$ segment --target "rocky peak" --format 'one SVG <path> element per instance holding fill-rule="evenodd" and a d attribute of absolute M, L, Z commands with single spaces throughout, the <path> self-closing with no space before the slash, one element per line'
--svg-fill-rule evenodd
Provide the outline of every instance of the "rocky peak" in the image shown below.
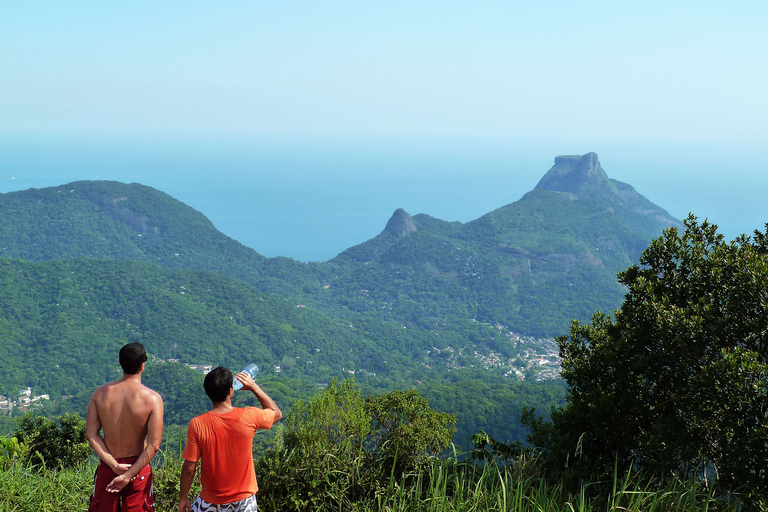
<path fill-rule="evenodd" d="M 611 181 L 601 166 L 596 153 L 591 152 L 584 155 L 562 155 L 555 158 L 554 165 L 539 182 L 535 188 L 539 188 L 554 191 L 572 193 L 581 198 L 591 196 L 598 192 L 605 192 L 613 188 Z"/>
<path fill-rule="evenodd" d="M 394 213 L 387 223 L 385 231 L 393 234 L 399 238 L 403 238 L 418 230 L 414 220 L 406 211 L 399 207 Z"/>

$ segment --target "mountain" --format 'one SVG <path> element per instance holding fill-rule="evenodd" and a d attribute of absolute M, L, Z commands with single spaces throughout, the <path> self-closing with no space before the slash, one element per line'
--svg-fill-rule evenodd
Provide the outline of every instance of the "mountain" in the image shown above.
<path fill-rule="evenodd" d="M 613 311 L 624 295 L 615 278 L 617 272 L 636 262 L 641 250 L 665 228 L 682 224 L 626 184 L 608 178 L 595 153 L 578 156 L 560 156 L 534 189 L 517 201 L 467 223 L 447 222 L 422 214 L 413 216 L 398 208 L 379 236 L 345 251 L 329 262 L 306 264 L 285 258 L 267 258 L 218 232 L 202 214 L 163 193 L 143 185 L 112 182 L 75 182 L 63 186 L 0 194 L 0 257 L 40 261 L 53 259 L 100 258 L 143 261 L 166 267 L 213 271 L 240 280 L 265 291 L 308 304 L 329 315 L 339 317 L 353 314 L 430 330 L 455 330 L 457 324 L 476 320 L 527 335 L 552 336 L 566 332 L 571 319 L 587 320 L 595 310 Z"/>
<path fill-rule="evenodd" d="M 608 178 L 594 152 L 581 156 L 560 156 L 534 189 L 519 200 L 465 224 L 443 221 L 424 215 L 412 216 L 402 210 L 396 211 L 381 234 L 371 240 L 347 250 L 328 263 L 338 277 L 337 302 L 346 299 L 349 308 L 361 311 L 377 308 L 403 321 L 426 328 L 435 328 L 457 317 L 501 324 L 516 332 L 545 336 L 565 333 L 572 318 L 587 320 L 595 310 L 611 311 L 621 303 L 624 292 L 616 281 L 616 273 L 636 262 L 642 250 L 667 227 L 683 225 L 628 185 Z"/>
<path fill-rule="evenodd" d="M 555 164 L 540 181 L 535 188 L 567 193 L 577 200 L 589 200 L 603 202 L 618 216 L 627 223 L 644 230 L 646 235 L 655 235 L 660 227 L 682 227 L 682 223 L 638 193 L 632 186 L 609 178 L 601 166 L 597 154 L 592 152 L 582 156 L 559 156 L 555 158 Z"/>
<path fill-rule="evenodd" d="M 263 290 L 293 295 L 299 294 L 304 284 L 295 279 L 298 272 L 309 280 L 313 273 L 312 267 L 286 258 L 267 258 L 218 231 L 204 215 L 161 191 L 137 183 L 127 184 L 111 181 L 78 181 L 59 186 L 0 194 L 0 257 L 38 262 L 82 258 L 111 259 L 146 262 L 165 267 L 180 269 L 210 270 L 257 286 Z"/>
<path fill-rule="evenodd" d="M 79 181 L 56 187 L 15 192 L 0 195 L 0 210 L 2 217 L 0 236 L 0 256 L 35 261 L 43 261 L 53 259 L 94 258 L 144 261 L 174 268 L 189 266 L 194 262 L 195 267 L 216 270 L 223 267 L 222 259 L 230 263 L 244 261 L 258 263 L 264 257 L 221 234 L 205 216 L 164 193 L 144 185 L 102 181 Z"/>
<path fill-rule="evenodd" d="M 48 394 L 52 401 L 40 401 L 35 411 L 53 416 L 67 411 L 84 415 L 92 389 L 121 375 L 116 356 L 120 346 L 130 341 L 141 341 L 151 354 L 144 381 L 164 397 L 166 425 L 182 425 L 209 407 L 201 388 L 202 375 L 179 363 L 241 368 L 245 362 L 257 361 L 261 369 L 259 381 L 287 413 L 295 400 L 311 396 L 333 379 L 353 376 L 366 393 L 418 387 L 438 409 L 457 413 L 459 429 L 456 440 L 462 444 L 480 428 L 502 439 L 523 439 L 525 431 L 518 421 L 520 405 L 535 405 L 545 411 L 563 399 L 563 383 L 542 384 L 515 381 L 502 377 L 502 370 L 474 365 L 476 357 L 455 357 L 450 353 L 435 352 L 433 335 L 395 323 L 362 319 L 333 319 L 303 304 L 263 292 L 240 281 L 211 272 L 164 268 L 143 262 L 97 259 L 54 260 L 39 263 L 0 258 L 0 397 L 18 397 L 20 390 L 32 387 L 34 395 Z M 477 340 L 490 339 L 494 331 L 478 324 L 470 334 Z M 0 407 L 0 417 L 8 410 Z"/>
<path fill-rule="evenodd" d="M 391 373 L 392 368 L 419 365 L 424 349 L 402 354 L 401 347 L 424 347 L 417 332 L 405 331 L 398 325 L 341 322 L 303 305 L 259 290 L 240 281 L 211 272 L 169 269 L 141 262 L 98 259 L 55 260 L 40 263 L 0 258 L 0 396 L 18 396 L 18 390 L 29 385 L 52 396 L 84 394 L 121 374 L 116 356 L 120 346 L 131 341 L 144 342 L 156 362 L 174 359 L 182 362 L 238 368 L 246 361 L 259 361 L 263 375 L 322 382 L 345 375 L 345 370 L 363 371 L 362 376 Z"/>
<path fill-rule="evenodd" d="M 69 410 L 81 411 L 92 388 L 119 373 L 113 357 L 117 347 L 130 340 L 143 340 L 157 361 L 151 383 L 173 399 L 166 412 L 177 423 L 186 421 L 198 402 L 181 396 L 194 390 L 178 383 L 178 371 L 159 360 L 235 366 L 258 359 L 270 386 L 286 401 L 307 394 L 332 378 L 353 375 L 366 390 L 418 387 L 439 409 L 459 415 L 460 443 L 481 428 L 499 439 L 524 439 L 517 410 L 534 404 L 546 410 L 563 397 L 562 383 L 541 383 L 536 380 L 552 374 L 557 364 L 549 337 L 566 333 L 572 318 L 587 320 L 595 310 L 610 311 L 620 305 L 624 292 L 616 282 L 616 273 L 637 261 L 640 251 L 665 228 L 681 224 L 627 185 L 608 178 L 594 153 L 581 156 L 559 156 L 534 190 L 518 200 L 468 223 L 450 222 L 397 209 L 380 234 L 326 262 L 305 264 L 286 258 L 267 258 L 218 232 L 202 214 L 162 192 L 142 185 L 103 181 L 85 181 L 0 195 L 0 394 L 8 395 L 25 386 L 54 395 L 73 395 Z"/>

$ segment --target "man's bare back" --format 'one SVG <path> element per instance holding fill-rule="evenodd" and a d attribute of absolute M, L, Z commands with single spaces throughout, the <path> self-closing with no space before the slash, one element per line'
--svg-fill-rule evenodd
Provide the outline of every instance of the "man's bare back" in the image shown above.
<path fill-rule="evenodd" d="M 162 436 L 164 406 L 159 394 L 140 383 L 143 364 L 137 374 L 126 374 L 119 380 L 100 386 L 94 393 L 89 404 L 86 417 L 86 436 L 96 454 L 117 476 L 107 488 L 111 492 L 118 492 L 144 467 L 150 462 L 159 449 Z M 139 457 L 133 464 L 119 463 L 118 458 Z"/>
<path fill-rule="evenodd" d="M 89 409 L 89 417 L 91 406 L 94 410 L 95 419 L 103 430 L 103 438 L 109 452 L 116 458 L 137 456 L 145 449 L 150 423 L 159 405 L 160 430 L 162 427 L 162 400 L 158 394 L 134 379 L 122 379 L 104 385 L 98 388 L 93 395 Z"/>

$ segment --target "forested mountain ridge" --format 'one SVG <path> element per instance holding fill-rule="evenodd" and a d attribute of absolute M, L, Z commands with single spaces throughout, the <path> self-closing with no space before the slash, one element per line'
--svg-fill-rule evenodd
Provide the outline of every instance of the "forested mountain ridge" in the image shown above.
<path fill-rule="evenodd" d="M 80 258 L 119 259 L 146 261 L 164 266 L 180 268 L 194 261 L 196 267 L 213 266 L 205 251 L 216 251 L 218 258 L 247 259 L 257 262 L 265 258 L 220 233 L 205 216 L 161 191 L 143 185 L 104 181 L 79 181 L 60 186 L 9 193 L 0 195 L 0 211 L 2 215 L 2 229 L 0 233 L 0 256 L 33 261 Z"/>
<path fill-rule="evenodd" d="M 35 263 L 18 260 L 0 259 L 0 359 L 3 369 L 0 379 L 0 393 L 24 385 L 37 386 L 54 395 L 72 395 L 118 377 L 120 372 L 115 355 L 122 344 L 133 340 L 145 343 L 155 357 L 207 364 L 222 364 L 235 367 L 245 361 L 258 360 L 267 376 L 278 366 L 286 376 L 308 376 L 322 382 L 342 374 L 342 368 L 386 372 L 388 365 L 401 366 L 403 357 L 398 346 L 417 346 L 410 333 L 391 327 L 392 337 L 376 328 L 365 330 L 347 322 L 330 319 L 312 309 L 261 291 L 237 280 L 209 272 L 168 269 L 140 262 L 87 259 Z M 419 354 L 408 354 L 409 363 Z M 376 334 L 375 342 L 370 337 L 370 331 Z"/>
<path fill-rule="evenodd" d="M 609 312 L 621 303 L 624 291 L 616 281 L 616 273 L 636 262 L 643 248 L 666 227 L 683 225 L 628 185 L 608 178 L 594 153 L 581 156 L 560 156 L 535 189 L 516 202 L 500 208 L 466 224 L 441 221 L 425 215 L 411 216 L 403 210 L 396 211 L 381 234 L 367 242 L 349 249 L 328 263 L 335 266 L 347 300 L 365 290 L 365 301 L 380 304 L 380 310 L 392 312 L 392 316 L 427 328 L 439 326 L 454 317 L 471 318 L 504 325 L 514 331 L 543 336 L 559 335 L 572 318 L 587 320 L 596 309 Z M 364 310 L 366 305 L 352 303 L 349 307 Z"/>
<path fill-rule="evenodd" d="M 138 184 L 90 181 L 0 195 L 0 394 L 10 395 L 23 386 L 33 386 L 37 392 L 70 395 L 76 412 L 93 387 L 119 374 L 113 355 L 122 342 L 141 339 L 156 358 L 235 367 L 253 359 L 264 365 L 264 375 L 286 400 L 351 371 L 367 390 L 417 386 L 441 410 L 458 413 L 461 440 L 482 428 L 500 439 L 522 439 L 518 408 L 534 405 L 544 409 L 562 397 L 562 384 L 537 384 L 541 360 L 537 339 L 517 337 L 514 333 L 549 336 L 566 333 L 571 318 L 588 319 L 595 310 L 612 311 L 624 295 L 614 275 L 634 262 L 647 243 L 676 221 L 626 185 L 608 179 L 594 154 L 581 157 L 560 157 L 538 187 L 519 200 L 465 224 L 397 210 L 380 234 L 324 263 L 305 264 L 286 258 L 266 258 L 220 233 L 203 215 L 160 191 Z M 183 392 L 172 367 L 159 365 L 147 376 L 155 387 L 171 397 Z M 186 422 L 191 410 L 177 408 L 190 400 L 176 398 L 166 412 L 176 422 Z"/>
<path fill-rule="evenodd" d="M 261 289 L 311 305 L 331 316 L 359 315 L 401 323 L 407 327 L 455 330 L 450 324 L 472 320 L 501 325 L 517 333 L 550 337 L 565 332 L 572 318 L 587 320 L 595 310 L 611 311 L 620 304 L 623 294 L 615 274 L 636 261 L 642 249 L 665 228 L 682 224 L 627 185 L 608 178 L 594 152 L 581 156 L 560 156 L 534 189 L 521 199 L 467 223 L 447 222 L 422 214 L 412 216 L 398 208 L 379 236 L 345 251 L 329 262 L 306 264 L 285 258 L 267 258 L 218 232 L 202 214 L 163 193 L 146 186 L 113 182 L 76 182 L 61 186 L 0 195 L 0 256 L 35 261 L 78 258 L 108 258 L 144 261 L 167 267 L 208 270 L 239 279 Z"/>
<path fill-rule="evenodd" d="M 209 270 L 257 285 L 262 289 L 290 293 L 294 283 L 276 276 L 285 267 L 290 276 L 293 266 L 300 266 L 303 274 L 310 275 L 312 268 L 286 258 L 274 258 L 270 260 L 218 231 L 204 215 L 165 193 L 138 183 L 127 184 L 111 181 L 78 181 L 59 186 L 0 194 L 0 257 L 33 261 L 62 260 L 81 258 L 112 259 L 148 262 L 168 268 Z"/>
<path fill-rule="evenodd" d="M 175 362 L 236 368 L 255 360 L 262 369 L 259 380 L 287 412 L 295 399 L 308 397 L 335 378 L 353 377 L 369 393 L 377 390 L 408 389 L 416 385 L 440 410 L 457 412 L 461 443 L 481 428 L 502 438 L 522 439 L 523 429 L 518 420 L 520 406 L 536 405 L 545 410 L 564 396 L 562 384 L 525 383 L 503 377 L 503 369 L 485 368 L 474 355 L 456 356 L 434 350 L 435 336 L 417 329 L 403 329 L 399 323 L 363 319 L 333 319 L 305 305 L 263 292 L 240 281 L 207 271 L 169 269 L 141 262 L 93 259 L 57 260 L 38 263 L 0 257 L 0 396 L 14 398 L 29 385 L 35 394 L 50 395 L 40 412 L 77 412 L 82 415 L 94 388 L 122 375 L 116 359 L 119 348 L 128 341 L 142 341 L 152 356 L 144 379 L 166 399 L 166 423 L 184 424 L 209 406 L 201 389 L 201 375 Z M 443 337 L 457 347 L 470 343 L 483 354 L 493 341 L 494 329 L 475 323 L 474 330 Z"/>

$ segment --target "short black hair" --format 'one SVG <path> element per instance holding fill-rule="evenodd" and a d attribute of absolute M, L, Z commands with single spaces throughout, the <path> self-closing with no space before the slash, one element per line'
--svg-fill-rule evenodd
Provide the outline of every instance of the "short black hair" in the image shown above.
<path fill-rule="evenodd" d="M 212 370 L 205 376 L 204 383 L 204 388 L 206 393 L 213 403 L 224 402 L 233 386 L 233 374 L 228 368 L 220 366 Z"/>
<path fill-rule="evenodd" d="M 119 352 L 119 363 L 125 374 L 135 374 L 139 372 L 142 363 L 147 362 L 147 356 L 145 348 L 141 343 L 133 342 L 123 346 Z"/>

